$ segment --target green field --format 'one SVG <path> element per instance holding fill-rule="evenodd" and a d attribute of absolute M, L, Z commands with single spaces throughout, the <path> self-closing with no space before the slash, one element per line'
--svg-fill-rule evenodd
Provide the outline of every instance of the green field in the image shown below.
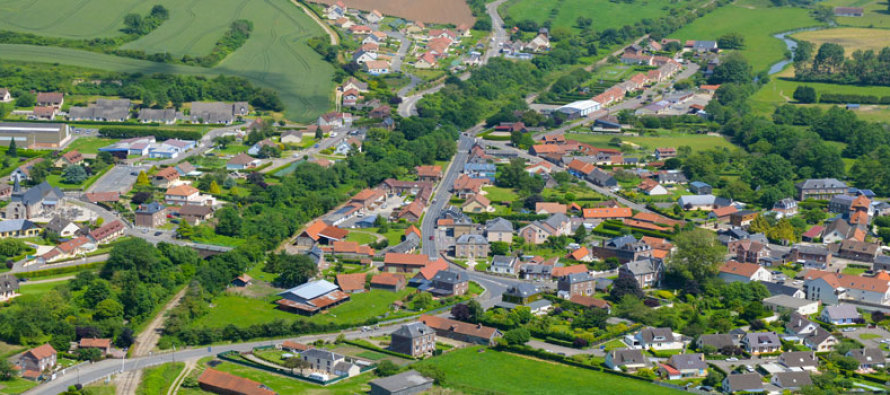
<path fill-rule="evenodd" d="M 94 137 L 80 137 L 70 143 L 67 147 L 66 151 L 77 150 L 83 154 L 97 154 L 99 148 L 101 148 L 111 144 L 115 141 L 114 139 Z"/>
<path fill-rule="evenodd" d="M 26 283 L 22 283 L 20 286 L 19 293 L 22 295 L 40 295 L 49 291 L 53 289 L 64 282 L 47 282 L 45 283 L 32 284 Z"/>
<path fill-rule="evenodd" d="M 697 6 L 705 2 L 696 0 L 683 0 L 679 1 L 661 0 L 638 1 L 633 4 L 603 0 L 564 0 L 560 1 L 546 0 L 511 0 L 503 5 L 500 9 L 501 16 L 508 16 L 516 22 L 528 19 L 540 24 L 551 19 L 552 27 L 563 26 L 576 28 L 576 19 L 580 16 L 591 18 L 593 22 L 592 26 L 595 30 L 600 31 L 611 28 L 620 28 L 625 25 L 632 25 L 644 19 L 655 19 L 668 14 L 669 10 L 681 8 L 687 5 Z"/>
<path fill-rule="evenodd" d="M 580 134 L 574 133 L 566 136 L 567 139 L 571 139 L 587 143 L 604 148 L 609 147 L 609 142 L 613 137 L 618 137 L 623 141 L 639 145 L 645 151 L 653 151 L 658 147 L 677 147 L 686 145 L 691 147 L 694 151 L 707 150 L 715 148 L 726 148 L 733 149 L 734 147 L 731 143 L 721 136 L 700 135 L 696 134 L 676 133 L 662 133 L 657 136 L 645 135 L 647 136 L 619 136 L 587 134 Z"/>
<path fill-rule="evenodd" d="M 137 395 L 143 395 L 166 394 L 172 384 L 182 371 L 185 365 L 181 362 L 170 363 L 150 368 L 144 369 L 142 379 L 139 387 L 136 392 Z"/>
<path fill-rule="evenodd" d="M 329 109 L 332 99 L 332 83 L 333 67 L 304 43 L 308 38 L 324 34 L 320 27 L 296 6 L 284 0 L 218 0 L 210 2 L 166 0 L 147 2 L 136 0 L 87 0 L 61 3 L 53 0 L 0 0 L 0 29 L 84 39 L 117 35 L 125 15 L 130 12 L 145 13 L 155 4 L 163 4 L 170 11 L 170 19 L 150 34 L 125 45 L 126 49 L 144 50 L 149 53 L 169 52 L 175 55 L 206 55 L 235 19 L 247 19 L 255 24 L 250 38 L 242 47 L 211 69 L 151 62 L 68 49 L 17 45 L 0 45 L 4 59 L 68 64 L 102 70 L 151 73 L 160 72 L 193 75 L 227 74 L 245 78 L 258 86 L 277 90 L 286 107 L 287 118 L 307 122 Z"/>
<path fill-rule="evenodd" d="M 846 85 L 823 83 L 813 83 L 809 82 L 803 83 L 795 81 L 782 77 L 774 77 L 770 81 L 751 97 L 752 108 L 757 112 L 764 114 L 770 114 L 774 111 L 775 107 L 791 101 L 793 93 L 797 86 L 802 85 L 809 86 L 815 88 L 817 92 L 821 93 L 825 92 L 839 94 L 850 94 L 872 96 L 890 96 L 890 87 L 882 86 L 868 86 Z M 885 114 L 878 113 L 874 115 L 874 120 L 882 120 Z M 780 74 L 788 76 L 791 72 L 790 68 Z"/>
<path fill-rule="evenodd" d="M 506 188 L 491 186 L 483 187 L 483 189 L 486 193 L 485 197 L 491 201 L 496 202 L 514 201 L 518 199 L 518 195 L 510 188 Z"/>
<path fill-rule="evenodd" d="M 469 347 L 420 362 L 421 365 L 435 365 L 444 371 L 446 386 L 451 386 L 463 393 L 548 394 L 570 394 L 583 392 L 602 394 L 621 394 L 644 393 L 652 395 L 680 393 L 678 391 L 636 380 L 580 368 L 528 359 L 516 355 L 489 350 L 479 353 L 480 347 Z"/>
<path fill-rule="evenodd" d="M 223 362 L 213 368 L 215 369 L 262 383 L 274 391 L 279 394 L 304 394 L 313 393 L 336 394 L 348 394 L 365 393 L 371 389 L 367 382 L 377 377 L 372 373 L 366 373 L 325 387 L 267 372 L 257 369 L 228 362 Z"/>
<path fill-rule="evenodd" d="M 821 4 L 831 7 L 835 7 L 839 6 L 848 7 L 862 7 L 865 11 L 863 17 L 835 17 L 837 24 L 841 26 L 854 26 L 884 28 L 890 28 L 890 17 L 888 17 L 886 0 L 828 0 Z"/>
<path fill-rule="evenodd" d="M 721 7 L 675 32 L 669 37 L 683 40 L 716 40 L 722 35 L 735 32 L 742 34 L 745 38 L 746 48 L 741 51 L 755 71 L 765 70 L 771 65 L 783 59 L 786 48 L 781 40 L 771 37 L 774 34 L 799 28 L 821 25 L 810 16 L 808 10 L 801 8 L 775 7 L 761 8 L 750 5 L 743 6 L 734 4 Z"/>
<path fill-rule="evenodd" d="M 37 382 L 29 380 L 24 379 L 20 377 L 16 377 L 9 381 L 4 381 L 0 382 L 0 394 L 7 395 L 20 394 L 36 386 Z"/>
<path fill-rule="evenodd" d="M 366 245 L 374 242 L 378 239 L 374 235 L 362 232 L 357 232 L 353 231 L 348 234 L 346 238 L 347 241 L 352 241 L 356 242 L 361 245 Z"/>

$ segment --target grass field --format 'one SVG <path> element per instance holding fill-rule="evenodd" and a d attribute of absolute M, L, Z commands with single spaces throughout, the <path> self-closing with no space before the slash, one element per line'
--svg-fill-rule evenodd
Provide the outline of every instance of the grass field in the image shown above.
<path fill-rule="evenodd" d="M 733 145 L 723 137 L 717 136 L 677 133 L 663 133 L 657 136 L 645 135 L 647 136 L 617 136 L 624 141 L 636 144 L 648 151 L 652 151 L 658 147 L 677 147 L 687 145 L 692 147 L 693 151 L 706 150 L 714 148 L 724 148 L 734 149 Z M 571 134 L 566 137 L 600 147 L 608 147 L 609 141 L 616 136 L 606 135 L 582 134 Z"/>
<path fill-rule="evenodd" d="M 46 283 L 32 284 L 26 283 L 22 283 L 20 286 L 19 293 L 22 295 L 40 295 L 49 291 L 53 289 L 64 282 L 48 282 Z"/>
<path fill-rule="evenodd" d="M 771 36 L 777 33 L 804 27 L 817 26 L 821 24 L 809 16 L 808 10 L 801 8 L 775 7 L 763 8 L 752 5 L 739 6 L 734 4 L 721 7 L 675 32 L 669 37 L 684 40 L 716 40 L 722 35 L 734 32 L 742 34 L 745 38 L 746 48 L 741 51 L 755 71 L 765 70 L 772 64 L 782 60 L 786 49 L 782 41 Z"/>
<path fill-rule="evenodd" d="M 528 359 L 516 355 L 489 350 L 479 353 L 480 347 L 471 347 L 451 352 L 419 363 L 434 365 L 445 371 L 446 386 L 452 386 L 464 393 L 547 394 L 564 394 L 579 393 L 579 389 L 584 388 L 587 392 L 601 394 L 621 394 L 644 393 L 652 395 L 680 393 L 678 391 L 635 380 L 579 368 Z M 492 369 L 491 367 L 510 367 Z"/>
<path fill-rule="evenodd" d="M 841 26 L 854 26 L 884 28 L 890 28 L 890 15 L 887 11 L 887 0 L 828 0 L 821 4 L 831 7 L 841 6 L 848 7 L 862 7 L 865 11 L 863 17 L 835 17 L 837 24 Z"/>
<path fill-rule="evenodd" d="M 116 140 L 107 138 L 93 137 L 80 137 L 70 143 L 67 147 L 67 151 L 74 150 L 75 149 L 84 154 L 97 154 L 99 148 L 112 144 Z"/>
<path fill-rule="evenodd" d="M 16 377 L 12 379 L 13 380 L 0 382 L 0 394 L 7 395 L 20 394 L 36 386 L 38 384 L 33 381 L 24 379 L 20 377 Z"/>
<path fill-rule="evenodd" d="M 185 365 L 181 362 L 177 362 L 162 365 L 150 368 L 144 369 L 141 383 L 136 392 L 137 395 L 143 395 L 166 394 L 173 382 L 182 371 Z"/>
<path fill-rule="evenodd" d="M 361 245 L 366 245 L 372 243 L 376 241 L 376 237 L 374 235 L 362 232 L 357 232 L 353 231 L 348 234 L 346 238 L 347 241 L 353 241 L 358 243 Z"/>
<path fill-rule="evenodd" d="M 223 362 L 216 366 L 215 369 L 262 383 L 274 391 L 279 394 L 345 394 L 365 393 L 371 389 L 367 382 L 377 377 L 370 373 L 363 374 L 328 386 L 323 387 L 298 380 L 248 367 L 227 362 Z"/>
<path fill-rule="evenodd" d="M 320 27 L 297 7 L 285 1 L 243 0 L 219 0 L 211 2 L 163 0 L 148 3 L 137 0 L 102 0 L 66 2 L 61 6 L 54 0 L 0 0 L 0 28 L 46 35 L 57 35 L 73 38 L 89 38 L 116 35 L 125 15 L 130 12 L 146 13 L 155 3 L 166 5 L 171 18 L 150 34 L 125 45 L 126 49 L 143 50 L 150 53 L 163 52 L 197 55 L 207 54 L 234 19 L 247 19 L 255 24 L 250 38 L 242 47 L 211 69 L 157 63 L 69 49 L 18 45 L 0 45 L 4 59 L 68 64 L 102 70 L 151 73 L 160 72 L 193 75 L 210 75 L 223 74 L 243 77 L 260 87 L 276 89 L 287 108 L 286 117 L 299 121 L 307 121 L 328 110 L 332 99 L 332 83 L 333 67 L 305 44 L 307 38 L 324 34 Z"/>
<path fill-rule="evenodd" d="M 630 5 L 625 3 L 602 0 L 564 0 L 560 1 L 546 0 L 511 0 L 500 7 L 500 15 L 510 17 L 516 22 L 528 19 L 532 20 L 540 24 L 548 20 L 552 20 L 552 27 L 563 26 L 577 29 L 576 20 L 579 16 L 592 18 L 594 30 L 600 31 L 611 28 L 620 28 L 625 25 L 631 25 L 643 19 L 656 19 L 667 14 L 669 10 L 683 7 L 687 5 L 700 5 L 705 1 L 693 0 L 683 0 L 679 1 L 661 0 L 638 1 Z"/>
<path fill-rule="evenodd" d="M 794 81 L 784 77 L 774 76 L 770 81 L 751 97 L 751 101 L 752 109 L 759 113 L 766 114 L 772 113 L 776 107 L 791 101 L 791 98 L 796 87 L 802 85 L 813 87 L 818 93 L 827 92 L 841 94 L 848 94 L 882 96 L 890 96 L 890 87 L 882 86 L 868 86 L 846 85 L 822 83 L 812 83 L 808 82 L 804 83 Z M 779 75 L 792 75 L 791 67 Z M 877 113 L 872 116 L 876 120 L 880 120 L 884 115 Z M 869 111 L 863 111 L 864 114 Z"/>
<path fill-rule="evenodd" d="M 793 35 L 794 38 L 814 43 L 817 48 L 822 44 L 827 42 L 838 44 L 844 47 L 846 56 L 850 58 L 855 50 L 873 50 L 877 53 L 883 48 L 890 45 L 890 30 L 880 29 L 854 28 L 837 28 L 803 32 Z M 884 17 L 890 20 L 890 15 Z"/>
<path fill-rule="evenodd" d="M 510 188 L 505 188 L 492 186 L 483 187 L 483 189 L 486 193 L 486 198 L 493 202 L 497 202 L 512 201 L 516 200 L 519 196 Z"/>

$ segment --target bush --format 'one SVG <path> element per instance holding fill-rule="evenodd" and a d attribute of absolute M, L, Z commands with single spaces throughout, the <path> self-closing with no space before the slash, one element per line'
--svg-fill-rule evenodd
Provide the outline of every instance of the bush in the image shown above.
<path fill-rule="evenodd" d="M 163 129 L 149 129 L 130 127 L 122 127 L 114 126 L 112 127 L 100 127 L 98 132 L 100 136 L 111 138 L 131 138 L 138 137 L 153 136 L 158 140 L 176 139 L 189 140 L 201 140 L 202 134 L 197 131 L 186 131 Z"/>

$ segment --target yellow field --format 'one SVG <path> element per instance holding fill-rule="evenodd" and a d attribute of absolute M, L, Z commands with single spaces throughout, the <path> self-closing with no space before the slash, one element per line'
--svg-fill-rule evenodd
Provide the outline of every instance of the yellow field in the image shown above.
<path fill-rule="evenodd" d="M 804 32 L 793 35 L 794 38 L 811 42 L 817 47 L 822 44 L 828 42 L 838 44 L 845 48 L 845 53 L 848 57 L 857 50 L 873 50 L 878 53 L 883 47 L 890 46 L 890 30 L 882 29 L 854 28 L 836 28 L 834 29 L 828 29 Z"/>

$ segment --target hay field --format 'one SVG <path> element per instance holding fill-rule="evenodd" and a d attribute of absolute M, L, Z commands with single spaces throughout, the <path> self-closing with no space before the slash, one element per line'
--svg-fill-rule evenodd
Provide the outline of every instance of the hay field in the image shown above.
<path fill-rule="evenodd" d="M 880 29 L 856 28 L 835 28 L 799 33 L 792 37 L 802 40 L 813 42 L 817 47 L 822 44 L 828 42 L 838 44 L 844 47 L 846 56 L 850 57 L 855 50 L 873 50 L 878 53 L 884 47 L 890 46 L 890 30 Z"/>

